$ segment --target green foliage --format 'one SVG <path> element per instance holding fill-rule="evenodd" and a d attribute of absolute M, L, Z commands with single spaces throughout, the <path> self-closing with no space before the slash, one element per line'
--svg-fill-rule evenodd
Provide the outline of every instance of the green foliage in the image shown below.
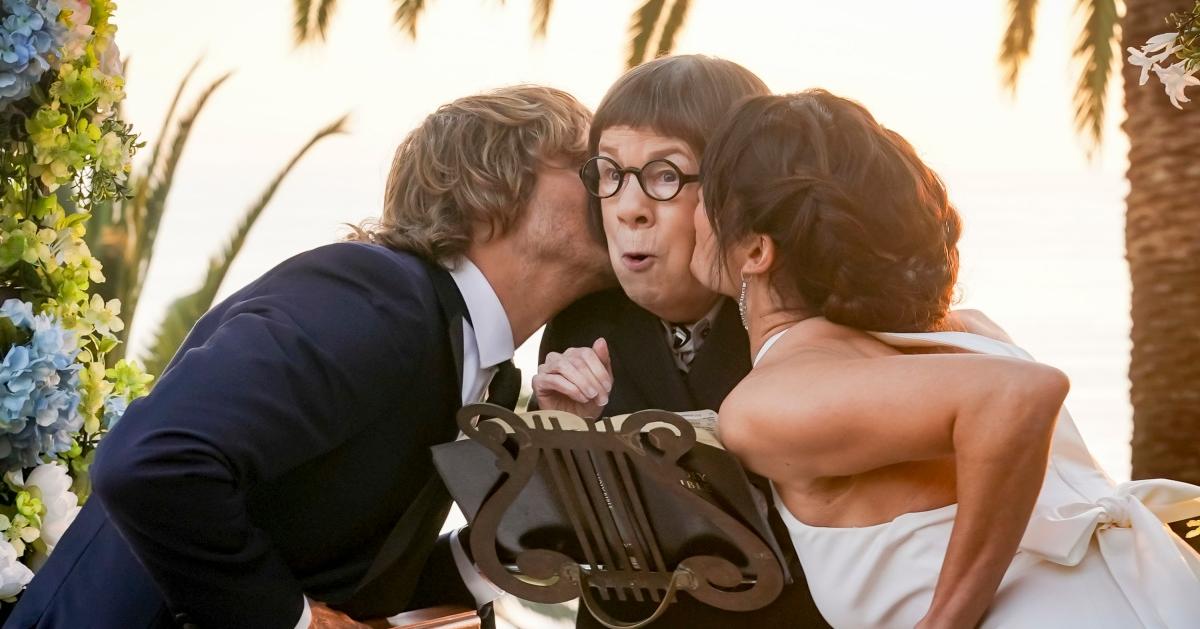
<path fill-rule="evenodd" d="M 399 0 L 395 12 L 394 19 L 397 25 L 413 39 L 417 38 L 417 27 L 420 16 L 426 7 L 426 0 Z"/>
<path fill-rule="evenodd" d="M 690 0 L 671 0 L 668 8 L 668 0 L 647 0 L 631 17 L 629 50 L 626 63 L 630 68 L 658 56 L 670 54 L 674 49 L 676 37 L 681 30 L 691 7 Z M 327 27 L 336 8 L 336 0 L 297 0 L 293 0 L 294 30 L 296 44 L 301 44 L 325 40 Z M 394 23 L 412 39 L 416 39 L 421 16 L 428 7 L 428 0 L 395 0 Z M 554 0 L 533 0 L 532 28 L 534 37 L 540 38 L 546 35 Z"/>
<path fill-rule="evenodd" d="M 1008 0 L 1008 22 L 1003 39 L 999 59 L 1004 75 L 1005 86 L 1014 94 L 1017 88 L 1020 70 L 1023 63 L 1029 56 L 1033 40 L 1037 0 Z"/>
<path fill-rule="evenodd" d="M 1174 52 L 1175 57 L 1185 62 L 1185 69 L 1190 71 L 1200 66 L 1200 0 L 1194 6 L 1191 11 L 1172 14 L 1167 21 L 1174 26 L 1175 31 L 1179 33 L 1179 37 L 1175 42 L 1180 48 Z"/>
<path fill-rule="evenodd" d="M 534 0 L 533 12 L 534 30 L 535 37 L 545 37 L 552 8 L 553 0 Z"/>
<path fill-rule="evenodd" d="M 1114 70 L 1120 38 L 1119 26 L 1121 15 L 1115 0 L 1077 0 L 1077 11 L 1083 14 L 1083 25 L 1073 52 L 1073 60 L 1079 67 L 1074 96 L 1075 122 L 1077 130 L 1086 137 L 1088 157 L 1094 157 L 1103 139 L 1103 128 L 1109 82 Z M 1021 66 L 1028 59 L 1034 37 L 1037 0 L 1007 0 L 1008 22 L 1001 45 L 999 61 L 1003 74 L 1003 84 L 1015 95 Z"/>
<path fill-rule="evenodd" d="M 631 68 L 645 61 L 651 38 L 654 33 L 664 8 L 666 0 L 648 0 L 631 16 L 629 54 L 626 61 L 626 65 Z"/>
<path fill-rule="evenodd" d="M 661 30 L 656 56 L 662 56 L 669 55 L 674 49 L 675 38 L 681 29 L 688 13 L 690 8 L 690 0 L 676 0 Z"/>
<path fill-rule="evenodd" d="M 200 63 L 196 61 L 179 83 L 147 162 L 131 176 L 131 195 L 96 206 L 86 240 L 94 255 L 102 262 L 108 281 L 97 290 L 105 300 L 119 299 L 126 319 L 132 323 L 154 253 L 160 224 L 168 209 L 168 200 L 175 181 L 178 167 L 198 119 L 211 98 L 231 76 L 227 73 L 207 84 L 189 104 L 183 114 L 176 115 L 183 104 L 185 92 Z M 197 319 L 209 309 L 221 282 L 257 218 L 269 204 L 284 177 L 307 151 L 323 138 L 343 131 L 344 117 L 318 133 L 296 154 L 247 211 L 224 249 L 211 260 L 208 272 L 200 289 L 175 301 L 160 325 L 147 360 L 152 364 L 148 373 L 159 374 Z M 121 343 L 105 356 L 110 368 L 124 358 L 130 326 L 116 333 Z M 0 245 L 0 264 L 11 254 Z"/>
<path fill-rule="evenodd" d="M 1107 90 L 1117 55 L 1119 40 L 1119 16 L 1115 0 L 1081 0 L 1078 8 L 1086 13 L 1084 28 L 1078 38 L 1073 59 L 1081 66 L 1074 96 L 1076 129 L 1089 139 L 1088 153 L 1093 156 L 1102 141 Z"/>
<path fill-rule="evenodd" d="M 298 151 L 245 213 L 222 250 L 210 259 L 205 277 L 197 290 L 178 299 L 171 304 L 156 334 L 150 350 L 144 358 L 147 371 L 154 374 L 161 374 L 196 322 L 211 306 L 225 276 L 244 243 L 253 225 L 270 202 L 283 180 L 310 149 L 323 139 L 331 135 L 343 133 L 347 117 L 343 117 L 320 130 Z"/>
<path fill-rule="evenodd" d="M 97 290 L 106 300 L 118 299 L 131 323 L 135 313 L 154 249 L 159 226 L 166 209 L 166 202 L 173 185 L 177 168 L 197 119 L 210 98 L 231 75 L 226 74 L 211 82 L 199 95 L 188 112 L 176 120 L 175 113 L 186 88 L 198 66 L 198 60 L 184 76 L 177 89 L 148 162 L 131 176 L 132 193 L 128 198 L 116 200 L 100 208 L 94 214 L 88 239 L 90 248 L 103 265 L 108 281 Z M 128 326 L 118 337 L 122 344 L 107 357 L 110 365 L 123 358 L 129 331 Z"/>

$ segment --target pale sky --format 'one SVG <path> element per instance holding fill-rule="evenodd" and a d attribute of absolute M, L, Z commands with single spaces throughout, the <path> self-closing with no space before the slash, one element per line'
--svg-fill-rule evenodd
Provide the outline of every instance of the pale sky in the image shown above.
<path fill-rule="evenodd" d="M 1128 281 L 1122 233 L 1126 141 L 1119 128 L 1120 77 L 1114 77 L 1106 144 L 1096 162 L 1089 165 L 1073 128 L 1071 96 L 1075 83 L 1070 58 L 1080 22 L 1070 1 L 1040 2 L 1037 39 L 1015 101 L 1002 88 L 996 59 L 1006 0 L 898 2 L 788 2 L 695 0 L 676 50 L 723 56 L 753 69 L 778 93 L 820 86 L 864 103 L 882 123 L 902 133 L 943 177 L 967 224 L 962 248 L 964 305 L 983 308 L 1040 358 L 1065 369 L 1075 383 L 1069 403 L 1092 450 L 1116 478 L 1128 478 Z M 130 348 L 143 348 L 166 303 L 197 285 L 206 260 L 277 170 L 313 132 L 349 110 L 351 134 L 327 140 L 313 150 L 288 179 L 256 226 L 221 293 L 226 295 L 289 256 L 338 238 L 340 225 L 377 214 L 392 150 L 405 133 L 438 105 L 461 95 L 515 82 L 540 82 L 568 90 L 593 108 L 623 69 L 629 15 L 640 1 L 557 0 L 545 41 L 531 39 L 529 0 L 430 0 L 414 44 L 392 24 L 392 0 L 342 0 L 325 45 L 293 47 L 291 0 L 229 1 L 119 0 L 117 43 L 130 58 L 125 115 L 152 141 L 179 79 L 197 57 L 206 58 L 190 93 L 224 71 L 235 71 L 201 116 L 181 164 Z M 529 347 L 520 353 L 527 375 L 534 367 Z"/>

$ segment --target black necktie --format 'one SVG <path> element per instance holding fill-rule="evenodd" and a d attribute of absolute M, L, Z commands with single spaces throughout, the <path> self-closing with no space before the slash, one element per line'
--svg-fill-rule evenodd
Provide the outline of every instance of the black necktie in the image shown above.
<path fill-rule="evenodd" d="M 498 364 L 498 370 L 492 379 L 488 389 L 487 401 L 511 410 L 515 410 L 520 394 L 522 380 L 520 371 L 511 360 Z"/>

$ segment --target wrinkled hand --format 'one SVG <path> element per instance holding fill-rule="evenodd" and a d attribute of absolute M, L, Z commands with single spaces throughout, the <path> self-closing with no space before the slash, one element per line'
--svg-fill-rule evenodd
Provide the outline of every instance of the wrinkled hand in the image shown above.
<path fill-rule="evenodd" d="M 548 354 L 544 363 L 539 366 L 538 373 L 532 380 L 533 391 L 540 409 L 557 410 L 572 413 L 583 418 L 597 418 L 607 404 L 613 381 L 610 353 L 605 339 L 599 338 L 591 347 L 571 348 L 560 354 L 555 352 Z"/>
<path fill-rule="evenodd" d="M 988 317 L 981 311 L 974 309 L 957 309 L 948 313 L 945 319 L 948 329 L 958 331 L 963 331 L 977 334 L 1014 345 L 1014 342 L 1005 330 Z"/>
<path fill-rule="evenodd" d="M 361 623 L 340 612 L 331 609 L 322 603 L 315 601 L 309 601 L 312 618 L 309 629 L 371 629 L 372 625 Z"/>

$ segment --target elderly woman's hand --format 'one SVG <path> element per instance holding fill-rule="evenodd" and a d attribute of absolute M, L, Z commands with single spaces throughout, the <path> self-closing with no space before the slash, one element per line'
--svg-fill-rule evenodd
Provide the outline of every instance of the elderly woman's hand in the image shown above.
<path fill-rule="evenodd" d="M 596 418 L 607 404 L 613 383 L 611 360 L 606 340 L 599 338 L 591 347 L 571 348 L 562 353 L 550 352 L 532 380 L 533 392 L 539 408 L 547 410 L 558 410 L 572 413 L 583 418 Z"/>

